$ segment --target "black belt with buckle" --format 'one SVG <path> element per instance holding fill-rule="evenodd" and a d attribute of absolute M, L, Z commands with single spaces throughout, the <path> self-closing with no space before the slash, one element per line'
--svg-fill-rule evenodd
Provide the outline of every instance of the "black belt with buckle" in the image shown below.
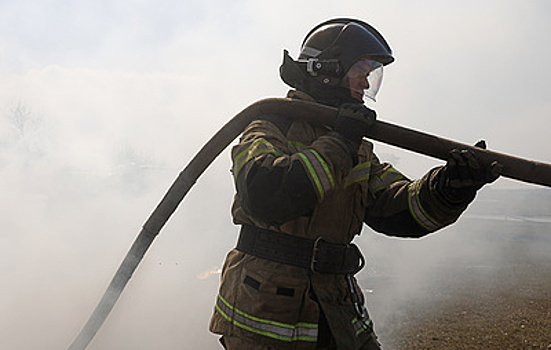
<path fill-rule="evenodd" d="M 236 249 L 242 252 L 258 257 L 277 262 L 309 269 L 313 272 L 331 274 L 355 274 L 364 267 L 365 261 L 358 247 L 353 244 L 338 244 L 329 242 L 320 237 L 314 240 L 260 228 L 244 224 L 241 229 Z"/>

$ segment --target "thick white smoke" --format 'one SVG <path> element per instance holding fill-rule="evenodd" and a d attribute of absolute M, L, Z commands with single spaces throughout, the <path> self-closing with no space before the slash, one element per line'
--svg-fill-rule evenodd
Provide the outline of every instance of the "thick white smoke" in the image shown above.
<path fill-rule="evenodd" d="M 388 1 L 381 4 L 319 1 L 290 2 L 167 2 L 162 6 L 152 1 L 87 1 L 70 4 L 10 0 L 0 3 L 0 221 L 3 227 L 0 236 L 0 349 L 62 349 L 68 347 L 92 311 L 145 220 L 180 171 L 205 141 L 234 114 L 257 99 L 285 94 L 277 72 L 284 47 L 295 57 L 302 38 L 315 23 L 344 14 L 368 20 L 384 33 L 394 50 L 398 61 L 387 68 L 376 108 L 380 118 L 468 143 L 485 137 L 491 149 L 549 162 L 549 100 L 546 95 L 551 80 L 549 38 L 549 2 L 463 1 L 459 3 Z M 218 285 L 218 271 L 227 251 L 234 245 L 237 233 L 229 214 L 233 193 L 229 156 L 226 150 L 198 182 L 153 245 L 89 349 L 217 349 L 217 338 L 208 333 L 207 327 Z M 490 266 L 509 259 L 508 248 L 522 238 L 522 255 L 536 259 L 549 243 L 538 232 L 548 232 L 548 190 L 499 179 L 454 227 L 418 241 L 391 240 L 366 230 L 357 241 L 368 258 L 368 267 L 360 276 L 361 285 L 368 290 L 368 303 L 383 340 L 400 318 L 400 304 L 421 300 L 456 265 Z M 377 145 L 376 152 L 413 178 L 440 162 Z M 528 191 L 502 195 L 504 187 Z"/>

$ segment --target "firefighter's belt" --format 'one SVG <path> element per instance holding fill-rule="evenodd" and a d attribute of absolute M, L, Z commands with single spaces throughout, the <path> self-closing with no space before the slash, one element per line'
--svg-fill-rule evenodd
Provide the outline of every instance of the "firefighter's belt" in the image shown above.
<path fill-rule="evenodd" d="M 279 232 L 263 229 L 248 225 L 242 225 L 236 249 L 242 252 L 258 257 L 277 262 L 309 269 L 316 273 L 335 274 L 355 274 L 364 267 L 365 261 L 358 247 L 353 244 L 339 244 L 328 242 L 320 237 L 314 240 L 294 236 Z"/>

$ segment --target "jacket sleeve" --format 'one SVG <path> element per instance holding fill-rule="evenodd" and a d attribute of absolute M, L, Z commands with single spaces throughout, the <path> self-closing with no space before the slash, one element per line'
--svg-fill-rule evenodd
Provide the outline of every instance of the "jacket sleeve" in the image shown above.
<path fill-rule="evenodd" d="M 462 203 L 450 203 L 441 196 L 438 190 L 438 183 L 442 167 L 437 167 L 430 170 L 420 179 L 412 181 L 407 178 L 389 164 L 381 164 L 374 155 L 371 166 L 372 170 L 369 181 L 370 202 L 366 209 L 364 222 L 376 231 L 391 236 L 413 238 L 421 237 L 455 222 L 470 202 Z"/>
<path fill-rule="evenodd" d="M 323 201 L 325 194 L 336 186 L 352 166 L 352 158 L 347 147 L 339 138 L 329 135 L 320 137 L 309 146 L 291 154 L 284 132 L 271 121 L 258 120 L 252 122 L 244 132 L 238 145 L 232 149 L 233 173 L 237 191 L 237 200 L 244 211 L 255 219 L 270 225 L 279 225 L 310 213 L 318 202 Z"/>

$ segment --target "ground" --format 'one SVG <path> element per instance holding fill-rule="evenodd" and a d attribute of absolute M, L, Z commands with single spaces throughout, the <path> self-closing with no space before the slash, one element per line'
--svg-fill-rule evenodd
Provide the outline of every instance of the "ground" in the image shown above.
<path fill-rule="evenodd" d="M 490 266 L 457 266 L 453 269 L 446 269 L 446 274 L 431 276 L 439 282 L 426 289 L 428 299 L 410 300 L 400 305 L 401 312 L 392 317 L 392 327 L 387 327 L 379 334 L 385 350 L 444 349 L 448 350 L 463 349 L 551 349 L 551 259 L 520 259 L 516 257 L 500 267 Z"/>

